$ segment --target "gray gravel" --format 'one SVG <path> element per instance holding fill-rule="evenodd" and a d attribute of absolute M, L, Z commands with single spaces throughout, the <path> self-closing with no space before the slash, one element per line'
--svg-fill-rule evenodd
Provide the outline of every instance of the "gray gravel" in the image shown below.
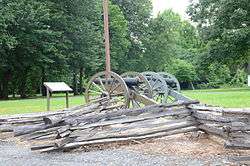
<path fill-rule="evenodd" d="M 148 166 L 155 165 L 153 166 L 170 165 L 185 165 L 189 166 L 212 165 L 228 165 L 227 157 L 215 157 L 203 159 L 192 158 L 183 156 L 163 155 L 148 155 L 137 152 L 124 149 L 118 149 L 106 150 L 87 152 L 81 152 L 59 153 L 48 153 L 43 154 L 31 152 L 29 148 L 25 147 L 17 146 L 12 143 L 0 142 L 0 165 L 7 166 L 24 166 L 22 165 L 31 166 L 35 165 L 38 166 L 50 165 L 53 166 L 61 165 L 68 166 L 74 165 L 75 166 L 81 165 L 92 166 L 98 165 L 96 166 L 118 166 L 116 165 L 123 166 L 133 165 L 138 166 Z"/>

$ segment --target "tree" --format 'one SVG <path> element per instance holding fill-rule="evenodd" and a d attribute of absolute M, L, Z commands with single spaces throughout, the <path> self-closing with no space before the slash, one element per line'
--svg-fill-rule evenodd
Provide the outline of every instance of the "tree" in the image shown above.
<path fill-rule="evenodd" d="M 126 60 L 127 62 L 126 56 L 129 50 L 130 44 L 130 42 L 127 37 L 129 35 L 128 32 L 128 22 L 125 18 L 121 10 L 118 5 L 113 5 L 115 4 L 110 3 L 110 36 L 111 42 L 110 40 L 111 46 L 111 60 L 112 70 L 121 73 L 126 71 Z"/>
<path fill-rule="evenodd" d="M 71 47 L 67 51 L 68 64 L 70 68 L 71 75 L 68 77 L 73 77 L 72 82 L 74 94 L 78 94 L 78 88 L 82 94 L 83 90 L 83 82 L 84 72 L 86 71 L 85 75 L 90 75 L 97 71 L 103 64 L 103 51 L 102 28 L 101 15 L 102 9 L 102 5 L 101 1 L 95 1 L 91 2 L 88 0 L 79 0 L 65 1 L 53 0 L 57 5 L 58 10 L 63 11 L 66 18 L 64 22 L 64 26 L 65 28 L 64 32 L 65 36 L 69 39 L 71 43 Z M 79 88 L 77 87 L 79 82 Z"/>
<path fill-rule="evenodd" d="M 145 69 L 143 70 L 159 71 L 163 71 L 166 65 L 167 64 L 172 62 L 170 61 L 176 58 L 175 50 L 176 40 L 175 36 L 178 31 L 176 30 L 180 27 L 181 23 L 181 20 L 179 15 L 170 10 L 166 10 L 166 11 L 161 14 L 160 14 L 150 22 L 147 37 L 144 38 L 143 43 L 145 48 L 143 58 Z"/>
<path fill-rule="evenodd" d="M 215 62 L 226 63 L 230 65 L 237 63 L 243 64 L 247 61 L 249 57 L 250 41 L 250 29 L 249 25 L 250 11 L 250 4 L 248 0 L 200 0 L 198 1 L 193 1 L 189 8 L 188 13 L 191 17 L 192 21 L 196 22 L 198 26 L 199 31 L 203 39 L 207 44 L 207 53 L 203 55 L 203 59 L 206 59 L 207 63 Z"/>
<path fill-rule="evenodd" d="M 214 63 L 210 65 L 209 65 L 207 74 L 206 75 L 208 83 L 208 85 L 207 86 L 211 88 L 217 88 L 230 82 L 231 79 L 230 72 L 229 68 L 225 65 L 222 65 L 218 63 Z"/>
<path fill-rule="evenodd" d="M 5 66 L 2 70 L 3 76 L 2 86 L 4 91 L 8 91 L 9 82 L 13 76 L 13 74 L 18 74 L 17 80 L 19 93 L 22 97 L 26 97 L 27 84 L 29 73 L 35 68 L 45 62 L 57 64 L 64 63 L 65 59 L 64 51 L 67 46 L 67 41 L 58 27 L 59 24 L 58 19 L 63 21 L 63 17 L 60 12 L 52 11 L 53 4 L 46 4 L 42 2 L 31 0 L 18 0 L 6 1 L 0 1 L 1 9 L 0 8 L 1 17 L 1 30 L 4 35 L 1 35 L 1 46 L 0 46 L 2 54 L 1 55 L 5 61 Z M 7 92 L 2 97 L 7 99 Z"/>
<path fill-rule="evenodd" d="M 174 75 L 178 80 L 181 84 L 185 84 L 190 85 L 194 90 L 193 83 L 195 80 L 196 82 L 198 78 L 196 70 L 194 66 L 190 63 L 184 60 L 177 59 L 173 61 L 172 64 L 167 66 L 165 70 L 165 71 Z"/>
<path fill-rule="evenodd" d="M 152 18 L 152 9 L 153 9 L 151 0 L 132 0 L 134 1 L 128 0 L 112 0 L 113 3 L 119 6 L 123 14 L 128 23 L 128 28 L 127 39 L 130 41 L 131 45 L 130 44 L 129 50 L 125 56 L 126 60 L 123 61 L 123 65 L 126 70 L 129 71 L 143 71 L 144 69 L 142 61 L 143 61 L 142 57 L 143 57 L 144 46 L 142 42 L 146 36 L 148 30 L 148 26 Z"/>

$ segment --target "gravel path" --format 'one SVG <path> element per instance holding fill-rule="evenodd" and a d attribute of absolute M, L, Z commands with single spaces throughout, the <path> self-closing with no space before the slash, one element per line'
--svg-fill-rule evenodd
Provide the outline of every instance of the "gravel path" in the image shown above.
<path fill-rule="evenodd" d="M 170 154 L 158 155 L 148 155 L 135 151 L 122 148 L 120 149 L 103 150 L 99 151 L 85 152 L 56 153 L 43 154 L 31 152 L 28 147 L 17 146 L 12 143 L 4 142 L 0 142 L 0 165 L 9 166 L 24 166 L 22 165 L 29 166 L 34 165 L 39 166 L 50 165 L 55 166 L 60 165 L 69 166 L 73 165 L 76 166 L 80 165 L 93 166 L 97 165 L 98 166 L 117 166 L 115 165 L 124 166 L 132 165 L 139 166 L 148 166 L 155 165 L 153 166 L 170 165 L 188 165 L 192 166 L 209 165 L 228 165 L 227 157 L 216 157 L 201 159 L 193 158 L 182 156 L 175 156 Z"/>

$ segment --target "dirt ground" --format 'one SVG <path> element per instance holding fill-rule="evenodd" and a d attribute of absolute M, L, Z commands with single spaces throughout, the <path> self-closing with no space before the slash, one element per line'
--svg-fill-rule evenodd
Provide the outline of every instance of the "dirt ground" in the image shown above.
<path fill-rule="evenodd" d="M 62 164 L 65 165 L 78 164 L 84 161 L 87 162 L 82 165 L 107 165 L 107 163 L 114 163 L 111 165 L 179 165 L 245 165 L 250 164 L 250 151 L 230 150 L 224 149 L 222 141 L 214 137 L 209 139 L 207 135 L 198 133 L 190 133 L 188 134 L 184 134 L 151 140 L 135 141 L 127 143 L 117 144 L 112 144 L 94 147 L 83 147 L 70 152 L 64 153 L 40 154 L 29 151 L 29 145 L 11 137 L 8 135 L 0 135 L 2 153 L 0 153 L 0 159 L 3 158 L 6 163 L 2 162 L 5 165 L 22 165 L 29 161 L 29 162 L 34 163 L 39 162 L 43 163 L 44 157 L 48 155 L 46 163 L 53 163 L 57 162 L 58 165 Z M 20 161 L 17 163 L 11 159 L 20 157 Z"/>
<path fill-rule="evenodd" d="M 250 151 L 242 150 L 230 150 L 224 149 L 223 145 L 223 141 L 215 137 L 209 137 L 204 134 L 190 133 L 188 134 L 182 134 L 174 136 L 167 137 L 159 139 L 142 142 L 138 142 L 137 144 L 131 145 L 127 147 L 128 149 L 139 150 L 146 154 L 169 154 L 169 153 L 177 155 L 194 156 L 200 157 L 219 156 L 244 156 L 248 155 L 250 158 Z"/>

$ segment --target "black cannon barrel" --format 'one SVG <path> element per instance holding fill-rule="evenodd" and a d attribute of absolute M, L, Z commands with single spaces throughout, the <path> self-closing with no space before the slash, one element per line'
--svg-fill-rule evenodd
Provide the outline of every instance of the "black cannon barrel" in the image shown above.
<path fill-rule="evenodd" d="M 175 80 L 167 78 L 163 78 L 166 82 L 168 84 L 175 84 L 176 83 Z M 145 77 L 149 80 L 153 79 L 153 81 L 156 81 L 156 79 L 154 80 L 155 79 L 149 76 L 147 76 Z"/>
<path fill-rule="evenodd" d="M 128 87 L 135 86 L 139 85 L 141 83 L 139 78 L 123 78 L 124 81 Z M 113 78 L 110 78 L 106 79 L 95 79 L 93 82 L 97 84 L 101 84 L 100 81 L 104 84 L 111 84 L 114 80 Z"/>
<path fill-rule="evenodd" d="M 167 84 L 176 84 L 175 80 L 167 78 L 164 78 L 164 80 L 165 80 Z"/>

